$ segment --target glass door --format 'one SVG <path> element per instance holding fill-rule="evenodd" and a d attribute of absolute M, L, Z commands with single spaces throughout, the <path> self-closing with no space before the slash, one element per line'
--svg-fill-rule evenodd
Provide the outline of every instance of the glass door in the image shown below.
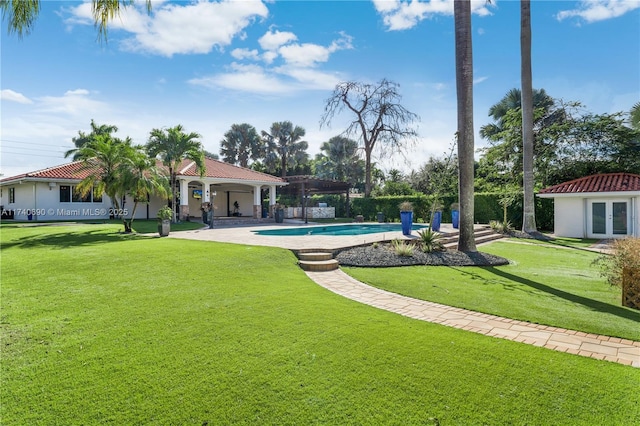
<path fill-rule="evenodd" d="M 617 236 L 628 235 L 628 224 L 629 216 L 628 201 L 618 200 L 596 200 L 588 202 L 588 238 L 611 238 Z"/>

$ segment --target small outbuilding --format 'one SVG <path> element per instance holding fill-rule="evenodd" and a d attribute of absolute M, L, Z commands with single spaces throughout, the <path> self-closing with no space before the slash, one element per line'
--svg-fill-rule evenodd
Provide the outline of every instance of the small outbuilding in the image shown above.
<path fill-rule="evenodd" d="M 611 173 L 593 175 L 573 180 L 543 189 L 537 195 L 542 198 L 554 198 L 554 235 L 564 237 L 610 239 L 608 238 L 640 237 L 640 175 L 628 173 Z"/>

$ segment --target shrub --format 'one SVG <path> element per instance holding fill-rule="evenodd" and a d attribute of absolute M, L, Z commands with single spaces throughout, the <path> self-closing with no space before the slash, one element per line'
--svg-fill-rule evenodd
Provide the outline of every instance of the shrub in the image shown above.
<path fill-rule="evenodd" d="M 514 230 L 513 226 L 512 226 L 511 222 L 507 221 L 506 223 L 494 220 L 493 220 L 489 222 L 490 227 L 496 232 L 504 234 L 508 234 Z"/>
<path fill-rule="evenodd" d="M 609 284 L 622 288 L 622 304 L 631 308 L 640 309 L 640 238 L 624 238 L 626 239 L 615 240 L 613 244 L 613 255 L 605 254 L 593 261 L 601 266 L 601 275 L 606 278 Z"/>
<path fill-rule="evenodd" d="M 412 212 L 413 210 L 413 205 L 411 202 L 407 201 L 403 201 L 398 206 L 401 212 Z"/>
<path fill-rule="evenodd" d="M 157 216 L 158 220 L 171 220 L 173 217 L 173 212 L 171 208 L 167 206 L 164 206 L 158 210 Z"/>
<path fill-rule="evenodd" d="M 444 249 L 444 247 L 441 241 L 442 237 L 440 233 L 432 231 L 430 228 L 426 228 L 417 232 L 419 236 L 422 250 L 426 253 L 430 253 L 434 251 L 440 251 Z"/>
<path fill-rule="evenodd" d="M 392 246 L 395 252 L 398 256 L 404 256 L 409 257 L 413 256 L 413 246 L 409 244 L 404 244 L 406 243 L 402 241 L 397 239 L 392 241 Z"/>

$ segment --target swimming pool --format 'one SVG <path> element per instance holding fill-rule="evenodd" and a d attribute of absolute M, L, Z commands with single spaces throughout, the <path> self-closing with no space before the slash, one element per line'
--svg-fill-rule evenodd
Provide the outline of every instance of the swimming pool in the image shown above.
<path fill-rule="evenodd" d="M 401 232 L 402 228 L 401 224 L 347 224 L 341 225 L 307 226 L 265 230 L 252 231 L 257 235 L 270 236 L 293 236 L 312 235 L 335 236 L 350 236 L 377 233 L 386 232 Z M 426 225 L 413 224 L 412 229 L 417 230 L 426 227 Z"/>

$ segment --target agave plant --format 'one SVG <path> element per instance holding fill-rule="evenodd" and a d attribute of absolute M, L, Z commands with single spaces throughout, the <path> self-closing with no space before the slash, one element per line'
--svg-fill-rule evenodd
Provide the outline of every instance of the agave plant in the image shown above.
<path fill-rule="evenodd" d="M 413 256 L 414 252 L 413 251 L 413 247 L 411 244 L 407 244 L 403 241 L 398 239 L 396 239 L 392 241 L 392 246 L 395 252 L 398 256 L 404 256 L 409 257 Z"/>
<path fill-rule="evenodd" d="M 418 232 L 422 249 L 426 253 L 430 253 L 434 251 L 440 251 L 445 250 L 441 240 L 442 238 L 442 234 L 433 231 L 429 228 L 426 228 L 419 231 Z"/>

